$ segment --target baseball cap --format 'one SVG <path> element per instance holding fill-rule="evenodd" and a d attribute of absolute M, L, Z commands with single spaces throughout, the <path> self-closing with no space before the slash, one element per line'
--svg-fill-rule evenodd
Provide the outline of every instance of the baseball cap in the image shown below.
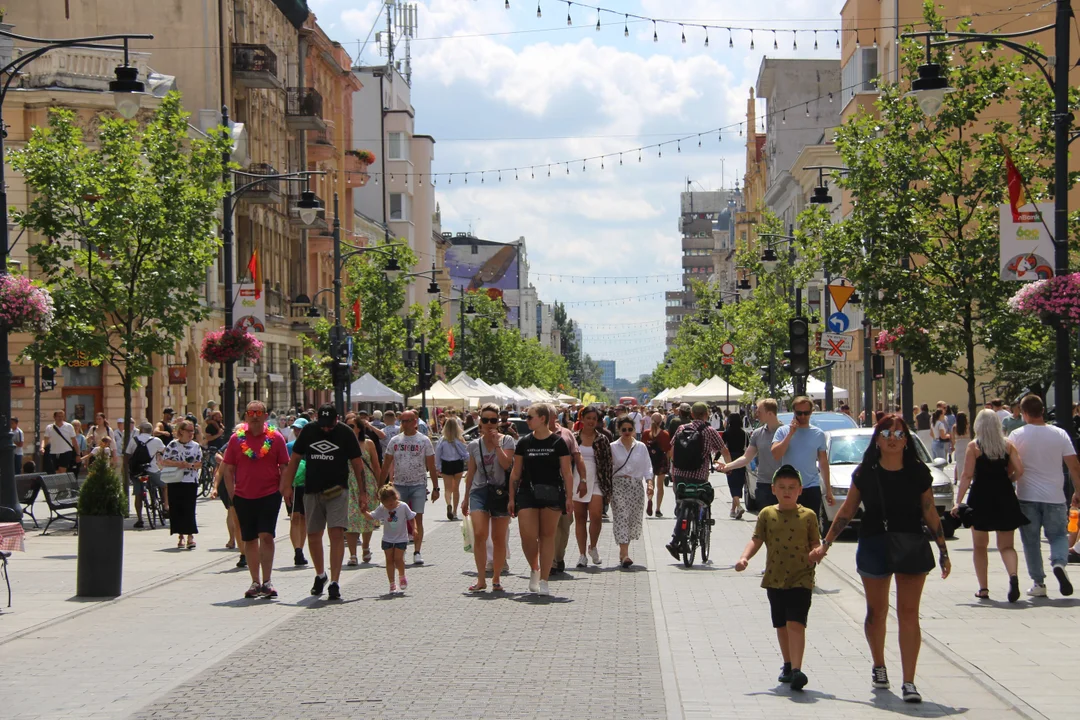
<path fill-rule="evenodd" d="M 331 402 L 321 405 L 318 411 L 318 424 L 322 427 L 326 428 L 336 426 L 338 415 L 336 407 Z"/>
<path fill-rule="evenodd" d="M 778 478 L 783 478 L 785 477 L 798 479 L 801 486 L 802 482 L 801 473 L 791 464 L 786 464 L 779 467 L 774 473 L 772 480 L 774 484 Z"/>
<path fill-rule="evenodd" d="M 303 429 L 307 425 L 309 421 L 305 418 L 301 417 L 296 419 L 292 424 L 291 427 L 297 429 Z"/>
<path fill-rule="evenodd" d="M 681 403 L 678 408 L 680 413 L 689 414 L 691 411 L 691 406 L 687 403 Z"/>
<path fill-rule="evenodd" d="M 173 408 L 171 407 L 166 407 L 162 410 L 163 414 L 171 414 L 169 415 L 175 414 Z"/>

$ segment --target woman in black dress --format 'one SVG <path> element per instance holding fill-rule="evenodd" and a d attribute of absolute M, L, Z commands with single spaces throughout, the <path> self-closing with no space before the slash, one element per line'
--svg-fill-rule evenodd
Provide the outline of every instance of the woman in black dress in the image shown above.
<path fill-rule="evenodd" d="M 967 505 L 972 511 L 973 560 L 979 587 L 976 598 L 989 600 L 988 579 L 988 549 L 990 532 L 996 532 L 998 551 L 1009 575 L 1009 588 L 1007 599 L 1013 603 L 1019 601 L 1018 558 L 1014 545 L 1014 530 L 1029 522 L 1020 509 L 1014 486 L 1014 480 L 1023 474 L 1023 466 L 1018 452 L 1011 442 L 1005 438 L 1000 420 L 992 409 L 984 409 L 977 415 L 974 425 L 975 441 L 968 444 L 956 502 L 961 503 L 970 486 Z M 959 518 L 959 507 L 954 507 L 952 515 Z"/>
<path fill-rule="evenodd" d="M 748 438 L 747 433 L 743 428 L 742 415 L 738 413 L 731 413 L 727 418 L 725 430 L 722 434 L 722 439 L 730 452 L 730 456 L 734 458 L 740 457 L 746 449 Z M 742 518 L 745 511 L 741 505 L 741 501 L 746 480 L 746 471 L 743 467 L 727 473 L 727 481 L 732 499 L 730 513 L 730 517 L 737 520 Z"/>

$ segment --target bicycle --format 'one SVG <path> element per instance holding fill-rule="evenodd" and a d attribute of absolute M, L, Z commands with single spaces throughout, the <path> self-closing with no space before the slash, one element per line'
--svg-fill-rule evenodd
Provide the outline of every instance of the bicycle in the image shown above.
<path fill-rule="evenodd" d="M 708 562 L 711 542 L 711 528 L 716 522 L 711 516 L 711 503 L 714 497 L 714 490 L 710 484 L 696 484 L 678 483 L 675 489 L 677 501 L 675 513 L 681 537 L 681 553 L 684 565 L 687 569 L 693 566 L 699 547 L 703 564 Z"/>
<path fill-rule="evenodd" d="M 159 523 L 164 528 L 166 516 L 159 489 L 151 484 L 147 475 L 143 475 L 135 479 L 139 486 L 138 493 L 146 514 L 146 519 L 150 529 L 155 529 Z"/>
<path fill-rule="evenodd" d="M 202 497 L 209 497 L 214 484 L 214 480 L 217 466 L 216 457 L 208 451 L 204 453 L 204 458 L 200 475 L 200 493 Z"/>

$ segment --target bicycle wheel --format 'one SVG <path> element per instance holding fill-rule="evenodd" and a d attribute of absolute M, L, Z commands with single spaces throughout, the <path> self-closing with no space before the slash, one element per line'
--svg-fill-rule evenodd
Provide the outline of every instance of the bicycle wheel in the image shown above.
<path fill-rule="evenodd" d="M 207 465 L 203 465 L 200 476 L 200 485 L 201 483 L 200 493 L 202 497 L 208 497 L 211 491 L 213 483 L 213 470 Z"/>
<path fill-rule="evenodd" d="M 692 517 L 690 512 L 684 513 L 684 543 L 682 555 L 684 566 L 688 568 L 692 567 L 695 561 L 698 539 L 698 522 Z"/>
<path fill-rule="evenodd" d="M 154 512 L 154 506 L 151 493 L 147 492 L 146 483 L 141 483 L 141 488 L 140 493 L 142 501 L 142 505 L 145 512 L 146 519 L 146 523 L 151 530 L 156 529 L 156 524 Z"/>
<path fill-rule="evenodd" d="M 700 539 L 701 557 L 703 563 L 708 563 L 709 558 L 711 535 L 711 508 L 705 507 L 701 514 L 702 516 L 699 528 Z"/>

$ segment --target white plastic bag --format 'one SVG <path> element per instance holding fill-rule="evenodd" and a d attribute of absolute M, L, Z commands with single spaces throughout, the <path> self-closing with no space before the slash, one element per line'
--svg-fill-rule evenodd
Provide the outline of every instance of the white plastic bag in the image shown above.
<path fill-rule="evenodd" d="M 470 516 L 465 516 L 461 524 L 462 535 L 464 552 L 468 553 L 472 553 L 473 549 L 473 530 L 471 518 Z"/>

